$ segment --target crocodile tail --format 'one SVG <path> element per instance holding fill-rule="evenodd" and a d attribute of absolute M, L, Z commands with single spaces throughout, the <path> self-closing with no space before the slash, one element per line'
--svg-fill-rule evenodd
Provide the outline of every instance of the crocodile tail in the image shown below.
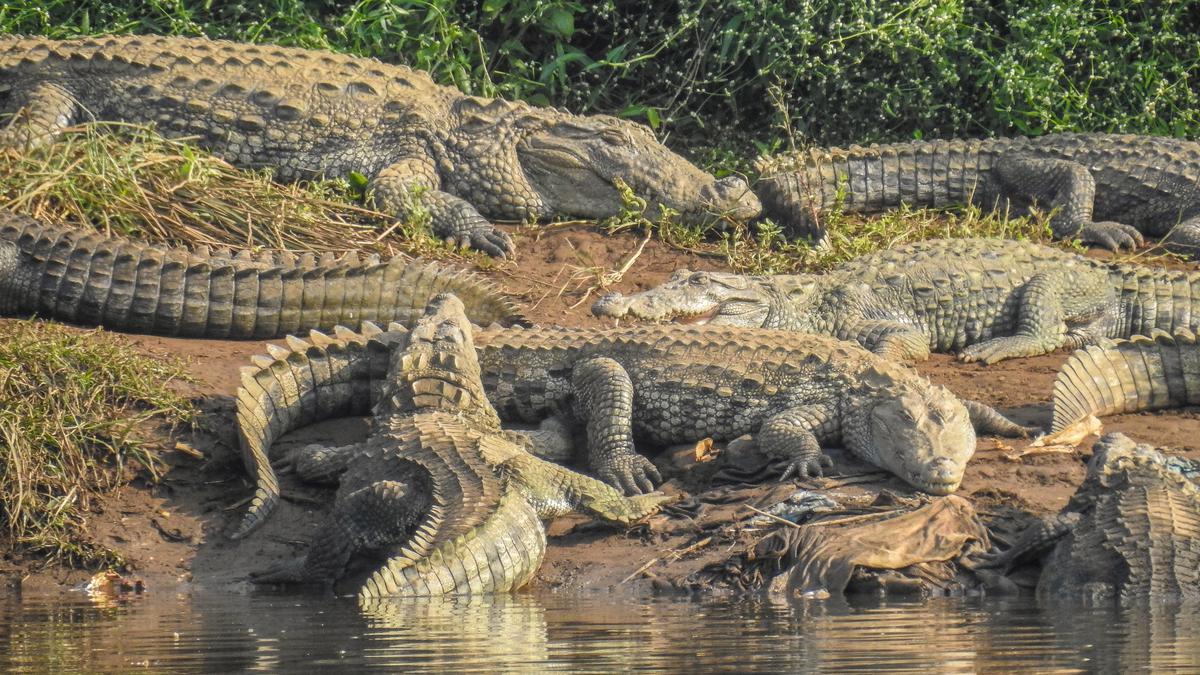
<path fill-rule="evenodd" d="M 533 579 L 546 552 L 546 538 L 543 526 L 534 507 L 514 486 L 508 486 L 500 498 L 497 506 L 482 522 L 463 533 L 436 545 L 426 553 L 401 552 L 392 556 L 365 581 L 359 592 L 360 601 L 377 602 L 383 598 L 402 596 L 427 597 L 509 592 L 517 590 Z"/>
<path fill-rule="evenodd" d="M 1112 265 L 1112 280 L 1118 291 L 1119 299 L 1118 324 L 1111 333 L 1115 337 L 1126 337 L 1134 335 L 1148 335 L 1155 330 L 1171 332 L 1181 329 L 1195 330 L 1200 327 L 1200 272 L 1189 270 L 1174 270 L 1153 268 L 1137 265 Z"/>
<path fill-rule="evenodd" d="M 0 291 L 0 310 L 33 312 L 75 323 L 105 325 L 119 330 L 185 337 L 234 338 L 273 338 L 314 329 L 328 330 L 338 325 L 358 325 L 364 321 L 412 323 L 420 316 L 429 299 L 441 292 L 453 292 L 463 300 L 468 316 L 481 325 L 529 323 L 494 285 L 474 273 L 398 258 L 381 263 L 375 255 L 361 260 L 353 253 L 342 257 L 280 254 L 194 250 L 148 245 L 85 231 L 52 226 L 0 209 L 0 238 L 17 247 L 21 257 Z"/>
<path fill-rule="evenodd" d="M 255 484 L 255 492 L 247 512 L 240 524 L 230 536 L 235 539 L 244 537 L 265 522 L 279 499 L 279 484 L 268 454 L 269 448 L 281 436 L 295 429 L 338 416 L 366 415 L 381 394 L 386 377 L 390 346 L 399 336 L 397 324 L 386 334 L 373 324 L 365 323 L 361 333 L 338 327 L 333 338 L 313 330 L 309 342 L 289 336 L 286 348 L 268 344 L 268 355 L 254 357 L 252 366 L 243 368 L 236 403 L 236 413 L 243 461 Z"/>
<path fill-rule="evenodd" d="M 754 187 L 763 204 L 764 213 L 798 234 L 819 239 L 825 233 L 820 224 L 822 214 L 839 205 L 848 212 L 875 213 L 901 206 L 936 207 L 968 203 L 975 197 L 981 174 L 990 167 L 990 157 L 1014 142 L 1006 139 L 927 141 L 842 148 L 812 148 L 761 160 L 755 165 L 761 177 Z"/>
<path fill-rule="evenodd" d="M 1069 357 L 1058 373 L 1053 390 L 1053 405 L 1052 432 L 1059 431 L 1089 415 L 1101 416 L 1110 414 L 1154 410 L 1200 403 L 1200 352 L 1195 333 L 1185 328 L 1171 334 L 1156 330 L 1151 336 L 1141 336 L 1078 350 Z"/>

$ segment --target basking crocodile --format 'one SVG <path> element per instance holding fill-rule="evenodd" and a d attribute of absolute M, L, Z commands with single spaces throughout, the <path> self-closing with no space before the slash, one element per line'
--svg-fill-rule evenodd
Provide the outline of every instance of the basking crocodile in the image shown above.
<path fill-rule="evenodd" d="M 629 297 L 610 293 L 592 306 L 595 315 L 659 321 L 701 321 L 716 325 L 754 326 L 822 333 L 857 342 L 880 355 L 905 360 L 921 360 L 932 352 L 959 351 L 962 360 L 991 363 L 1009 358 L 1040 355 L 1062 347 L 1080 347 L 1104 337 L 1122 337 L 1200 325 L 1200 273 L 1103 262 L 1051 247 L 1028 242 L 996 239 L 949 239 L 917 242 L 859 257 L 824 275 L 751 276 L 679 270 L 663 285 Z"/>
<path fill-rule="evenodd" d="M 256 583 L 320 582 L 331 585 L 344 574 L 350 558 L 363 549 L 390 550 L 388 560 L 373 572 L 359 590 L 360 597 L 448 595 L 511 591 L 525 585 L 537 571 L 546 550 L 546 536 L 540 519 L 578 510 L 624 525 L 655 512 L 668 497 L 659 494 L 626 498 L 608 485 L 532 456 L 505 438 L 497 415 L 484 394 L 469 322 L 455 297 L 440 294 L 392 354 L 382 395 L 374 408 L 375 430 L 362 444 L 331 448 L 308 446 L 290 457 L 300 475 L 309 479 L 338 479 L 339 487 L 331 518 L 315 533 L 308 554 L 251 576 Z M 304 424 L 319 420 L 340 406 L 333 397 L 319 399 Z"/>
<path fill-rule="evenodd" d="M 861 459 L 891 471 L 920 490 L 942 495 L 956 490 L 975 447 L 975 429 L 1020 436 L 1028 431 L 981 404 L 961 401 L 943 387 L 931 384 L 912 371 L 832 338 L 753 329 L 636 327 L 628 329 L 481 329 L 474 338 L 488 398 L 506 422 L 533 422 L 557 415 L 586 430 L 590 466 L 600 477 L 630 493 L 650 490 L 659 475 L 649 460 L 634 451 L 634 436 L 662 446 L 711 438 L 719 441 L 754 432 L 763 453 L 787 461 L 784 476 L 817 474 L 829 463 L 821 445 L 841 443 Z M 319 408 L 332 414 L 361 415 L 380 397 L 389 356 L 405 333 L 396 326 L 384 333 L 368 324 L 362 335 L 339 329 L 336 339 L 314 332 L 309 343 L 290 337 L 289 348 L 273 347 L 244 372 L 237 404 L 243 458 L 258 487 L 249 512 L 234 537 L 243 536 L 264 521 L 278 497 L 278 483 L 267 458 L 267 449 L 278 435 Z"/>
<path fill-rule="evenodd" d="M 766 213 L 794 231 L 818 239 L 824 236 L 821 215 L 842 199 L 847 212 L 875 213 L 902 206 L 937 207 L 968 202 L 1024 215 L 1032 204 L 1052 213 L 1050 223 L 1056 239 L 1076 238 L 1114 250 L 1142 244 L 1142 234 L 1164 238 L 1171 247 L 1190 254 L 1200 253 L 1200 142 L 1174 138 L 1107 134 L 1053 134 L 1044 136 L 978 140 L 922 141 L 841 149 L 811 149 L 760 160 L 758 168 L 763 178 L 755 186 Z"/>
<path fill-rule="evenodd" d="M 1060 368 L 1054 385 L 1052 431 L 1058 431 L 1090 415 L 1098 416 L 1164 409 L 1200 404 L 1200 345 L 1194 332 L 1182 328 L 1173 334 L 1157 331 L 1150 335 L 1103 343 L 1074 352 Z"/>
<path fill-rule="evenodd" d="M 1171 599 L 1200 599 L 1200 487 L 1171 467 L 1166 456 L 1150 446 L 1136 443 L 1121 433 L 1109 433 L 1095 444 L 1085 480 L 1062 512 L 1046 518 L 1024 531 L 1009 550 L 986 557 L 979 566 L 1007 569 L 1021 562 L 1045 556 L 1037 589 L 1039 596 L 1074 596 L 1091 600 L 1116 599 L 1124 603 Z"/>
<path fill-rule="evenodd" d="M 101 324 L 111 329 L 187 337 L 228 338 L 272 338 L 312 329 L 330 329 L 337 325 L 357 325 L 362 321 L 394 321 L 408 325 L 421 315 L 428 300 L 438 293 L 453 291 L 465 302 L 470 319 L 480 324 L 525 322 L 514 305 L 488 281 L 471 272 L 396 258 L 384 263 L 373 256 L 361 260 L 352 253 L 340 258 L 265 253 L 257 256 L 157 246 L 111 238 L 96 232 L 48 225 L 0 208 L 0 315 L 35 314 L 81 324 Z"/>
<path fill-rule="evenodd" d="M 28 146 L 46 142 L 70 124 L 92 119 L 153 125 L 167 136 L 197 136 L 201 145 L 239 167 L 270 167 L 281 181 L 359 173 L 369 178 L 375 204 L 383 210 L 405 216 L 427 212 L 437 236 L 499 256 L 512 250 L 512 240 L 486 218 L 523 222 L 557 217 L 604 218 L 618 214 L 623 206 L 615 183 L 619 178 L 652 204 L 668 206 L 689 220 L 705 220 L 716 214 L 740 219 L 756 217 L 761 205 L 741 178 L 716 179 L 660 144 L 647 127 L 608 116 L 581 116 L 517 102 L 476 98 L 434 83 L 425 73 L 375 60 L 294 48 L 158 36 L 109 36 L 65 41 L 19 37 L 0 37 L 0 112 L 15 114 L 9 128 L 0 131 L 0 146 Z"/>

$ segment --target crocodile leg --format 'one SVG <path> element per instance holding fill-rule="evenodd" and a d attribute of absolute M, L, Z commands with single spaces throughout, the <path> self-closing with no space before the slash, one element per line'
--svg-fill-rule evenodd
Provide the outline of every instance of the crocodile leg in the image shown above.
<path fill-rule="evenodd" d="M 516 430 L 506 429 L 502 431 L 506 439 L 539 458 L 557 462 L 567 462 L 573 457 L 575 449 L 574 439 L 569 429 L 559 417 L 551 417 L 542 421 L 536 430 Z"/>
<path fill-rule="evenodd" d="M 468 202 L 443 190 L 437 169 L 427 152 L 416 151 L 407 158 L 383 168 L 371 182 L 376 205 L 386 211 L 409 217 L 422 210 L 429 212 L 433 234 L 447 241 L 460 246 L 476 248 L 494 256 L 502 257 L 513 251 L 513 243 L 508 234 L 497 229 Z"/>
<path fill-rule="evenodd" d="M 1038 558 L 1056 545 L 1060 539 L 1070 532 L 1072 528 L 1081 518 L 1081 514 L 1077 512 L 1066 512 L 1043 517 L 1021 533 L 1014 544 L 1006 550 L 986 553 L 975 565 L 980 568 L 1000 568 L 1006 572 L 1021 563 Z"/>
<path fill-rule="evenodd" d="M 960 354 L 960 359 L 967 362 L 981 361 L 989 364 L 1011 358 L 1035 356 L 1048 353 L 1068 343 L 1067 319 L 1082 315 L 1104 317 L 1105 296 L 1089 301 L 1062 271 L 1035 274 L 1021 289 L 1017 315 L 1017 329 L 1013 335 L 995 338 L 966 347 Z M 1075 341 L 1082 341 L 1080 329 L 1073 329 Z"/>
<path fill-rule="evenodd" d="M 821 475 L 824 468 L 831 466 L 833 462 L 822 451 L 818 437 L 833 436 L 835 420 L 826 407 L 817 405 L 807 405 L 792 408 L 777 414 L 762 425 L 757 436 L 759 449 L 768 456 L 788 459 L 789 463 L 781 476 L 781 480 L 786 480 L 793 475 L 803 478 Z"/>
<path fill-rule="evenodd" d="M 1092 220 L 1096 186 L 1094 178 L 1086 166 L 1072 161 L 1039 157 L 1013 152 L 999 157 L 993 169 L 993 175 L 998 179 L 1001 195 L 1010 199 L 1015 197 L 1056 213 L 1051 216 L 1051 226 L 1056 239 L 1069 239 L 1077 237 L 1086 243 L 1095 244 L 1114 251 L 1124 248 L 1136 248 L 1144 243 L 1141 233 L 1133 226 L 1112 222 L 1096 222 Z"/>
<path fill-rule="evenodd" d="M 364 452 L 364 444 L 352 444 L 344 446 L 333 447 L 316 444 L 311 444 L 287 454 L 273 465 L 279 473 L 294 471 L 301 480 L 312 483 L 336 483 L 340 474 L 346 470 L 349 462 L 355 455 Z"/>
<path fill-rule="evenodd" d="M 24 149 L 38 146 L 50 141 L 73 122 L 78 108 L 77 103 L 68 91 L 55 84 L 43 82 L 22 91 L 11 92 L 8 97 L 10 102 L 17 101 L 19 105 L 5 128 L 0 130 L 0 148 L 13 148 Z"/>
<path fill-rule="evenodd" d="M 852 322 L 838 333 L 839 339 L 857 342 L 878 355 L 895 361 L 912 362 L 928 360 L 930 352 L 928 336 L 912 326 L 901 322 L 886 320 L 863 319 Z"/>
<path fill-rule="evenodd" d="M 616 360 L 605 357 L 595 357 L 576 363 L 572 373 L 572 384 L 576 397 L 575 415 L 586 423 L 589 465 L 604 481 L 620 488 L 628 495 L 649 492 L 662 480 L 657 470 L 649 460 L 636 452 L 632 438 L 632 413 L 634 390 L 630 376 Z"/>
<path fill-rule="evenodd" d="M 1185 219 L 1176 225 L 1162 238 L 1161 243 L 1170 251 L 1184 255 L 1192 259 L 1200 259 L 1200 215 Z"/>
<path fill-rule="evenodd" d="M 962 399 L 963 404 L 967 408 L 973 428 L 980 434 L 1017 438 L 1023 438 L 1043 432 L 1040 428 L 1021 425 L 1009 419 L 993 408 L 983 403 L 967 399 Z"/>
<path fill-rule="evenodd" d="M 429 490 L 412 489 L 405 481 L 379 480 L 346 496 L 338 501 L 330 518 L 313 536 L 311 546 L 306 555 L 251 574 L 250 580 L 255 584 L 322 583 L 330 584 L 342 575 L 349 560 L 358 551 L 365 548 L 378 548 L 404 540 L 431 506 Z"/>
<path fill-rule="evenodd" d="M 503 464 L 514 478 L 522 493 L 537 510 L 540 518 L 549 519 L 575 510 L 602 520 L 627 525 L 656 512 L 661 504 L 674 500 L 670 496 L 654 493 L 626 497 L 608 484 L 528 454 L 523 453 L 514 456 Z"/>

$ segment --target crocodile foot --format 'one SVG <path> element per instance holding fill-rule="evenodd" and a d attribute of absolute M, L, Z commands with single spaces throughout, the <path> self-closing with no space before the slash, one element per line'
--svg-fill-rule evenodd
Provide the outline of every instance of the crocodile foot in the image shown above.
<path fill-rule="evenodd" d="M 1018 335 L 991 339 L 967 347 L 959 353 L 958 358 L 964 362 L 980 362 L 990 365 L 1007 359 L 1038 356 L 1053 351 L 1057 346 L 1031 336 Z"/>
<path fill-rule="evenodd" d="M 1143 235 L 1134 227 L 1120 223 L 1108 221 L 1085 224 L 1080 230 L 1078 236 L 1082 242 L 1099 246 L 1114 251 L 1119 251 L 1123 249 L 1133 250 L 1143 245 L 1144 241 Z"/>
<path fill-rule="evenodd" d="M 462 212 L 441 227 L 435 227 L 435 234 L 451 245 L 479 250 L 493 257 L 503 258 L 514 252 L 515 248 L 511 236 L 483 217 L 473 212 Z"/>
<path fill-rule="evenodd" d="M 307 580 L 304 573 L 305 561 L 304 556 L 282 562 L 262 570 L 250 573 L 249 579 L 252 583 L 261 585 L 272 584 L 284 584 L 301 583 Z"/>
<path fill-rule="evenodd" d="M 785 481 L 794 476 L 802 479 L 822 476 L 824 469 L 832 467 L 832 460 L 823 453 L 819 453 L 815 456 L 798 457 L 788 462 L 780 478 L 781 481 Z"/>
<path fill-rule="evenodd" d="M 662 482 L 660 473 L 650 460 L 641 455 L 635 454 L 623 455 L 596 467 L 596 472 L 601 480 L 621 490 L 625 495 L 633 495 L 649 493 L 653 491 L 656 485 Z"/>

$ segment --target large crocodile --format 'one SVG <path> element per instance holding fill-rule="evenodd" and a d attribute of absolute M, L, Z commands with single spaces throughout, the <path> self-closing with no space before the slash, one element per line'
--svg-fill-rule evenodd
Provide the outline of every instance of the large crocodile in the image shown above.
<path fill-rule="evenodd" d="M 338 325 L 357 325 L 363 321 L 393 321 L 409 325 L 422 313 L 429 299 L 441 292 L 454 292 L 466 303 L 468 316 L 478 324 L 525 322 L 514 304 L 487 280 L 471 272 L 397 258 L 382 263 L 374 255 L 361 260 L 356 255 L 315 257 L 276 253 L 251 254 L 163 247 L 108 237 L 97 232 L 44 224 L 0 207 L 0 316 L 31 313 L 81 324 L 99 324 L 117 330 L 187 337 L 228 338 L 272 338 L 314 329 L 330 329 Z"/>
<path fill-rule="evenodd" d="M 307 554 L 251 576 L 256 583 L 318 582 L 330 585 L 343 576 L 350 558 L 363 549 L 390 550 L 386 562 L 374 570 L 358 590 L 360 597 L 429 596 L 511 591 L 525 585 L 535 574 L 545 553 L 546 536 L 540 520 L 576 509 L 619 524 L 629 524 L 657 510 L 668 497 L 656 494 L 627 498 L 608 485 L 537 458 L 505 438 L 497 415 L 484 394 L 469 322 L 459 301 L 451 295 L 439 295 L 391 356 L 382 396 L 374 407 L 375 430 L 362 444 L 330 448 L 310 445 L 290 457 L 300 476 L 310 479 L 338 479 L 339 487 L 331 516 L 315 534 Z M 301 424 L 321 419 L 340 406 L 334 397 L 323 397 Z"/>
<path fill-rule="evenodd" d="M 979 567 L 1011 568 L 1015 564 L 1044 557 L 1037 593 L 1042 596 L 1069 596 L 1091 600 L 1116 599 L 1123 603 L 1188 599 L 1200 599 L 1200 487 L 1171 467 L 1166 456 L 1149 445 L 1138 444 L 1122 434 L 1110 432 L 1095 444 L 1085 480 L 1063 511 L 1039 521 L 1022 533 L 1008 550 L 984 558 Z"/>
<path fill-rule="evenodd" d="M 1028 432 L 982 404 L 963 401 L 913 372 L 846 343 L 816 335 L 797 340 L 792 333 L 754 329 L 637 327 L 628 329 L 487 328 L 474 335 L 486 392 L 505 422 L 534 422 L 555 414 L 586 430 L 590 466 L 600 477 L 630 493 L 650 490 L 659 476 L 652 463 L 634 450 L 634 437 L 663 445 L 713 438 L 719 442 L 753 432 L 763 453 L 787 461 L 783 476 L 819 474 L 829 462 L 821 445 L 840 443 L 862 459 L 890 471 L 921 490 L 943 495 L 956 489 L 975 447 L 975 429 L 1020 436 Z M 389 355 L 405 332 L 371 327 L 361 334 L 342 329 L 334 339 L 314 332 L 309 343 L 291 337 L 288 348 L 273 346 L 244 373 L 237 403 L 243 458 L 258 487 L 249 512 L 234 537 L 241 537 L 262 523 L 278 498 L 278 485 L 266 451 L 279 434 L 318 407 L 345 415 L 364 414 L 380 395 Z M 337 406 L 325 402 L 332 395 Z"/>
<path fill-rule="evenodd" d="M 1044 136 L 974 140 L 923 141 L 842 149 L 810 149 L 761 160 L 758 167 L 763 178 L 754 186 L 764 205 L 764 212 L 796 232 L 817 238 L 823 237 L 822 214 L 840 201 L 847 212 L 875 213 L 907 204 L 926 208 L 971 203 L 1023 215 L 1033 204 L 1051 213 L 1050 224 L 1057 239 L 1076 238 L 1112 249 L 1141 245 L 1143 235 L 1164 236 L 1171 246 L 1192 254 L 1200 253 L 1200 142 L 1174 138 L 1107 134 L 1053 134 Z"/>
<path fill-rule="evenodd" d="M 739 219 L 757 216 L 760 204 L 742 178 L 716 179 L 660 144 L 646 126 L 608 116 L 581 116 L 517 102 L 470 97 L 453 88 L 437 85 L 425 73 L 371 59 L 293 48 L 160 36 L 110 36 L 66 41 L 19 37 L 0 37 L 0 111 L 15 115 L 8 129 L 0 131 L 0 147 L 39 145 L 72 123 L 90 119 L 154 125 L 162 134 L 197 137 L 204 147 L 240 167 L 271 167 L 281 181 L 357 173 L 368 176 L 377 207 L 404 216 L 427 211 L 435 235 L 497 255 L 511 251 L 512 240 L 486 218 L 523 222 L 558 217 L 603 218 L 619 214 L 623 204 L 615 182 L 621 180 L 652 204 L 666 205 L 692 221 L 723 215 Z"/>
<path fill-rule="evenodd" d="M 1103 262 L 1032 242 L 993 239 L 949 239 L 917 242 L 859 257 L 824 275 L 747 276 L 728 273 L 678 271 L 665 284 L 634 295 L 609 294 L 592 306 L 596 315 L 657 321 L 706 322 L 710 324 L 763 327 L 821 333 L 855 341 L 888 358 L 919 361 L 932 352 L 959 351 L 962 360 L 991 363 L 1008 358 L 1039 355 L 1063 347 L 1080 347 L 1106 337 L 1113 338 L 1200 326 L 1200 273 Z"/>

